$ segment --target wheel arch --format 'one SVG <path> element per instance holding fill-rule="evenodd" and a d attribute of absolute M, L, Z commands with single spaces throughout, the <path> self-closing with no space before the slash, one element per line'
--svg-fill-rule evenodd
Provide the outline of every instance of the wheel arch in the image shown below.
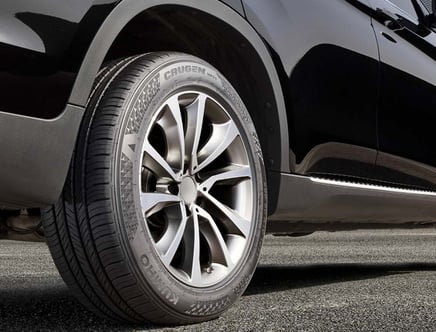
<path fill-rule="evenodd" d="M 238 91 L 245 102 L 253 101 L 253 107 L 248 107 L 260 136 L 261 143 L 265 156 L 265 163 L 268 170 L 280 172 L 289 172 L 289 142 L 288 125 L 283 92 L 277 71 L 267 45 L 247 21 L 235 11 L 226 5 L 216 0 L 204 0 L 200 2 L 193 0 L 149 0 L 145 1 L 123 0 L 115 8 L 106 19 L 97 33 L 89 48 L 83 61 L 69 99 L 69 104 L 85 107 L 90 93 L 94 79 L 104 62 L 120 56 L 126 56 L 135 54 L 136 48 L 124 47 L 120 41 L 120 35 L 141 15 L 149 12 L 156 13 L 162 8 L 170 6 L 177 6 L 181 10 L 189 11 L 210 17 L 223 29 L 223 37 L 235 38 L 237 40 L 224 41 L 228 46 L 234 47 L 239 41 L 238 50 L 233 52 L 239 57 L 238 61 L 249 62 L 254 73 L 245 73 L 255 79 L 259 91 L 248 92 L 252 82 L 241 82 Z M 226 69 L 220 68 L 219 62 L 211 58 L 204 59 L 210 62 L 226 75 L 239 70 L 239 65 L 230 66 Z M 264 92 L 264 101 L 259 105 L 258 95 L 260 91 Z M 156 49 L 156 51 L 171 51 L 168 49 Z M 235 80 L 227 78 L 235 85 Z"/>

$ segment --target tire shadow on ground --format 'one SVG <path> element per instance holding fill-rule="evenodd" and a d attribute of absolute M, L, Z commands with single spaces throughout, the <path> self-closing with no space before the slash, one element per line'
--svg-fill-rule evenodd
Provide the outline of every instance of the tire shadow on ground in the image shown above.
<path fill-rule="evenodd" d="M 7 289 L 0 289 L 0 331 L 101 331 L 131 331 L 140 329 L 151 330 L 157 329 L 157 327 L 152 325 L 130 325 L 114 322 L 100 318 L 89 311 L 76 301 L 73 295 L 64 285 L 56 283 L 52 289 L 35 281 L 35 285 L 31 287 L 22 288 L 18 285 Z"/>
<path fill-rule="evenodd" d="M 436 271 L 436 263 L 414 263 L 392 263 L 386 264 L 380 263 L 372 264 L 368 263 L 362 264 L 343 263 L 333 264 L 288 265 L 260 265 L 257 269 L 251 282 L 244 296 L 255 295 L 309 287 L 350 281 L 354 281 L 378 278 L 387 276 L 412 273 L 418 271 Z"/>

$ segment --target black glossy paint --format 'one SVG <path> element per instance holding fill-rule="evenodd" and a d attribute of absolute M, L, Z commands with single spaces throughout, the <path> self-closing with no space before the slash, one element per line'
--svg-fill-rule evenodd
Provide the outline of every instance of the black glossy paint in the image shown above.
<path fill-rule="evenodd" d="M 376 136 L 376 106 L 378 66 L 378 61 L 339 46 L 331 44 L 319 44 L 310 49 L 297 64 L 292 71 L 288 88 L 291 101 L 290 117 L 289 117 L 292 142 L 297 164 L 301 164 L 311 151 L 323 145 L 334 142 L 369 148 L 375 151 L 377 147 Z"/>
<path fill-rule="evenodd" d="M 195 6 L 214 19 L 209 22 L 223 21 L 220 29 L 236 29 L 239 34 L 235 41 L 219 40 L 222 44 L 203 43 L 208 46 L 207 52 L 199 50 L 197 54 L 224 54 L 230 42 L 257 52 L 256 64 L 261 66 L 272 92 L 260 104 L 265 111 L 264 128 L 259 128 L 264 145 L 281 157 L 266 157 L 267 168 L 273 172 L 292 172 L 297 174 L 346 180 L 398 187 L 436 190 L 436 132 L 433 128 L 436 118 L 436 30 L 430 26 L 429 12 L 415 0 L 307 0 L 301 1 L 229 0 L 201 2 L 176 0 L 166 10 L 186 5 L 186 24 L 195 29 L 189 22 L 189 15 L 198 15 Z M 8 147 L 1 145 L 3 158 L 16 158 L 7 163 L 0 161 L 0 167 L 12 169 L 19 163 L 19 155 L 26 155 L 26 144 L 42 136 L 36 132 L 42 128 L 55 128 L 58 122 L 65 126 L 62 115 L 68 102 L 81 110 L 86 103 L 95 74 L 105 59 L 116 57 L 121 48 L 111 48 L 112 43 L 129 48 L 130 38 L 119 44 L 124 27 L 135 18 L 134 28 L 141 30 L 141 11 L 160 4 L 157 0 L 134 1 L 130 0 L 3 0 L 0 4 L 0 114 L 0 121 L 15 115 L 25 115 L 35 118 L 25 124 L 30 133 L 18 144 L 16 154 L 7 153 Z M 44 155 L 46 160 L 37 164 L 40 169 L 51 162 L 60 149 L 61 141 L 54 149 L 45 135 L 35 154 Z M 61 180 L 72 152 L 71 146 L 77 131 L 77 124 L 63 137 L 69 147 L 61 157 L 65 169 L 59 170 L 56 182 Z M 151 50 L 166 50 L 169 44 L 159 45 L 160 36 L 154 36 Z M 250 79 L 252 85 L 263 86 L 258 75 L 253 74 Z M 279 180 L 270 182 L 270 193 L 278 192 Z M 26 184 L 31 186 L 36 172 L 29 172 Z M 1 123 L 8 138 L 0 141 L 10 142 L 11 132 L 7 133 L 7 123 Z M 163 22 L 165 29 L 156 31 L 171 31 L 171 22 Z M 180 45 L 188 45 L 191 41 L 181 36 Z M 128 36 L 143 42 L 139 32 Z M 20 191 L 13 197 L 19 206 Z M 272 139 L 281 136 L 281 146 Z M 18 116 L 13 122 L 15 127 L 21 120 Z M 61 189 L 61 183 L 55 183 L 52 187 Z M 273 207 L 277 200 L 271 193 Z M 0 195 L 0 204 L 7 200 Z M 278 174 L 269 179 L 280 179 Z"/>
<path fill-rule="evenodd" d="M 418 1 L 406 0 L 341 0 L 328 2 L 312 0 L 297 2 L 278 1 L 266 4 L 260 0 L 245 0 L 247 17 L 269 43 L 280 61 L 279 67 L 285 72 L 281 77 L 288 77 L 290 81 L 282 80 L 288 99 L 288 114 L 291 149 L 294 155 L 291 161 L 291 169 L 297 174 L 327 177 L 399 187 L 436 190 L 436 162 L 434 125 L 436 114 L 436 65 L 436 33 L 429 26 L 430 19 L 426 15 L 430 14 Z M 418 15 L 416 9 L 423 10 Z"/>
<path fill-rule="evenodd" d="M 48 119 L 56 117 L 64 110 L 81 64 L 90 45 L 101 25 L 115 6 L 120 0 L 40 0 L 36 1 L 28 0 L 20 0 L 14 1 L 6 0 L 0 2 L 0 24 L 1 28 L 0 39 L 0 90 L 2 94 L 0 100 L 0 111 L 29 116 Z M 223 1 L 243 15 L 243 8 L 240 0 L 228 0 Z"/>
<path fill-rule="evenodd" d="M 334 176 L 342 174 L 353 177 L 373 177 L 377 146 L 377 124 L 378 70 L 379 64 L 377 44 L 371 24 L 370 9 L 367 1 L 346 1 L 342 0 L 326 1 L 316 0 L 267 2 L 260 0 L 244 0 L 245 7 L 248 19 L 267 40 L 280 62 L 279 67 L 284 69 L 282 83 L 288 102 L 287 108 L 290 133 L 291 150 L 295 156 L 291 161 L 291 169 L 296 173 L 306 175 L 313 174 Z M 363 148 L 357 153 L 352 153 L 358 147 Z"/>
<path fill-rule="evenodd" d="M 377 163 L 379 167 L 378 173 L 388 181 L 436 191 L 436 132 L 434 128 L 436 121 L 436 34 L 420 16 L 416 11 L 412 2 L 392 0 L 393 5 L 383 0 L 371 0 L 374 11 L 374 27 L 380 48 L 381 68 L 380 100 L 378 116 L 380 151 Z M 421 7 L 426 15 L 425 7 Z"/>
<path fill-rule="evenodd" d="M 60 0 L 43 0 L 33 1 L 25 0 L 11 1 L 7 0 L 0 2 L 0 24 L 2 28 L 0 35 L 0 90 L 2 94 L 0 101 L 0 111 L 42 118 L 54 118 L 64 110 L 82 60 L 94 36 L 104 19 L 115 5 L 115 1 L 89 0 L 78 0 L 74 1 Z"/>
<path fill-rule="evenodd" d="M 261 89 L 254 99 L 249 100 L 260 112 L 265 110 L 266 123 L 273 121 L 274 126 L 260 127 L 262 135 L 269 138 L 261 141 L 267 148 L 264 152 L 270 170 L 276 171 L 289 172 L 288 130 L 282 90 L 274 64 L 262 39 L 236 9 L 232 9 L 231 5 L 238 2 L 228 1 L 226 5 L 216 0 L 147 0 L 143 1 L 123 0 L 112 9 L 101 25 L 99 20 L 91 21 L 96 26 L 100 26 L 96 34 L 87 33 L 85 20 L 80 22 L 78 30 L 84 32 L 83 37 L 78 39 L 73 49 L 76 56 L 67 58 L 78 60 L 69 62 L 71 75 L 76 75 L 75 67 L 79 68 L 68 101 L 70 105 L 55 118 L 47 120 L 49 111 L 55 114 L 55 109 L 49 110 L 38 105 L 32 108 L 34 118 L 25 118 L 20 115 L 21 109 L 11 101 L 8 113 L 0 112 L 0 123 L 3 129 L 0 133 L 0 150 L 2 154 L 0 161 L 0 209 L 6 207 L 37 207 L 51 204 L 58 198 L 65 179 L 73 149 L 71 144 L 76 138 L 84 106 L 91 91 L 94 79 L 103 64 L 114 59 L 111 46 L 120 47 L 125 51 L 118 56 L 127 56 L 135 54 L 135 48 L 128 45 L 113 45 L 125 28 L 139 28 L 130 36 L 144 38 L 141 43 L 145 46 L 141 52 L 145 52 L 170 49 L 195 54 L 216 54 L 209 62 L 221 58 L 221 63 L 217 63 L 222 73 L 233 76 L 238 72 L 244 73 L 240 77 L 250 78 L 254 84 L 243 89 Z M 149 27 L 130 25 L 133 21 L 151 16 L 166 26 L 169 36 L 165 35 L 167 41 L 173 42 L 177 37 L 178 43 L 147 46 L 151 42 L 141 29 L 146 29 L 147 33 L 153 33 L 153 26 Z M 227 65 L 238 52 L 238 57 L 247 59 L 243 66 Z M 180 27 L 188 31 L 182 34 L 167 20 L 176 18 Z M 26 185 L 14 186 L 9 185 L 24 177 Z M 278 191 L 278 187 L 269 191 L 272 202 Z M 42 90 L 42 86 L 31 83 L 29 88 Z M 194 36 L 210 36 L 200 41 Z M 41 75 L 41 80 L 45 85 L 47 76 Z M 58 95 L 51 94 L 49 99 L 58 99 Z M 22 129 L 16 130 L 18 123 L 23 123 Z M 65 127 L 66 121 L 72 118 L 70 125 Z M 49 177 L 45 174 L 55 167 L 55 171 L 51 172 Z M 25 98 L 25 91 L 21 91 L 19 96 Z M 22 75 L 23 81 L 27 80 L 28 75 Z M 175 10 L 171 15 L 166 11 Z M 5 99 L 10 97 L 4 92 Z M 58 149 L 64 145 L 63 151 Z M 197 24 L 192 24 L 195 18 Z"/>

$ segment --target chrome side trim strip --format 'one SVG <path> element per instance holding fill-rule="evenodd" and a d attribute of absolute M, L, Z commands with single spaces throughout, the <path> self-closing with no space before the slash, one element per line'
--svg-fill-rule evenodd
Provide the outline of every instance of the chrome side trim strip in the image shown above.
<path fill-rule="evenodd" d="M 358 183 L 335 180 L 333 180 L 311 177 L 310 180 L 316 183 L 330 185 L 346 187 L 360 189 L 372 190 L 390 192 L 395 193 L 399 193 L 415 195 L 420 195 L 431 196 L 436 197 L 436 192 L 406 189 L 402 188 L 397 188 L 393 187 Z"/>

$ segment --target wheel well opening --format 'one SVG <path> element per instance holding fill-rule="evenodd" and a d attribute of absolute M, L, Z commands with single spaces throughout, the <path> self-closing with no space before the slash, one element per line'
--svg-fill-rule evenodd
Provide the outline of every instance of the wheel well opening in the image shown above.
<path fill-rule="evenodd" d="M 232 84 L 243 100 L 254 122 L 257 131 L 264 156 L 266 168 L 270 170 L 280 170 L 281 160 L 281 137 L 278 112 L 275 96 L 268 74 L 259 55 L 250 43 L 235 29 L 219 19 L 210 15 L 195 9 L 172 5 L 155 7 L 144 12 L 135 17 L 121 32 L 112 45 L 105 59 L 107 61 L 131 55 L 150 52 L 167 51 L 174 51 L 186 53 L 199 57 L 216 67 Z"/>

